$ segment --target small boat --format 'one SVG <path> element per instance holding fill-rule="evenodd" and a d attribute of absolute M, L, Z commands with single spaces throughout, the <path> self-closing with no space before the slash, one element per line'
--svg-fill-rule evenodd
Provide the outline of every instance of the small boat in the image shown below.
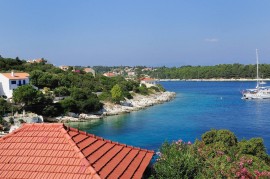
<path fill-rule="evenodd" d="M 263 86 L 267 83 L 263 81 L 259 81 L 259 65 L 258 54 L 258 50 L 256 49 L 257 68 L 257 83 L 256 88 L 252 89 L 247 89 L 242 92 L 243 97 L 241 98 L 244 99 L 270 99 L 270 86 Z"/>

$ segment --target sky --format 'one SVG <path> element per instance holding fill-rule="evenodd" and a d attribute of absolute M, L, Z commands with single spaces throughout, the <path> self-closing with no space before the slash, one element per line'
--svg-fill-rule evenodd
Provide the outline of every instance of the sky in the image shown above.
<path fill-rule="evenodd" d="M 264 0 L 157 0 L 48 0 L 0 0 L 0 53 L 2 57 L 18 58 L 26 60 L 40 58 L 44 58 L 54 65 L 89 66 L 101 65 L 106 66 L 133 66 L 142 65 L 155 67 L 160 66 L 176 67 L 186 65 L 210 65 L 240 63 L 245 64 L 256 64 L 255 48 L 259 49 L 259 55 L 260 63 L 270 63 L 270 0 Z"/>

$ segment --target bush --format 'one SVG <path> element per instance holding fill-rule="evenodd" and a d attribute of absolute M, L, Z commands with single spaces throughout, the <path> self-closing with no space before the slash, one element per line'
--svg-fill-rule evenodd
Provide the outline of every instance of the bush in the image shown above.
<path fill-rule="evenodd" d="M 4 120 L 0 114 L 0 125 L 4 123 Z"/>
<path fill-rule="evenodd" d="M 49 117 L 55 117 L 61 115 L 63 112 L 63 110 L 60 104 L 58 103 L 54 103 L 56 104 L 53 104 L 45 106 L 42 112 L 42 115 Z"/>
<path fill-rule="evenodd" d="M 107 92 L 102 92 L 98 97 L 100 100 L 105 101 L 111 101 L 112 100 L 111 97 L 111 93 Z"/>
<path fill-rule="evenodd" d="M 200 165 L 201 163 L 200 159 L 199 159 L 193 151 L 194 151 L 192 145 L 183 143 L 184 142 L 177 141 L 177 142 L 170 144 L 166 142 L 161 147 L 158 161 L 155 166 L 155 172 L 153 176 L 155 178 L 187 178 L 195 178 L 201 167 Z"/>
<path fill-rule="evenodd" d="M 64 112 L 72 112 L 77 113 L 79 111 L 77 105 L 77 100 L 76 102 L 73 98 L 69 97 L 67 98 L 63 99 L 65 100 L 60 101 L 61 106 L 64 110 Z"/>
<path fill-rule="evenodd" d="M 154 90 L 156 92 L 160 92 L 159 88 L 155 86 L 152 86 L 148 89 Z"/>
<path fill-rule="evenodd" d="M 147 87 L 143 84 L 139 87 L 138 88 L 138 92 L 143 95 L 148 95 L 149 93 Z"/>
<path fill-rule="evenodd" d="M 54 91 L 55 96 L 59 97 L 63 96 L 67 96 L 70 95 L 70 92 L 67 87 L 57 87 L 59 88 L 55 88 Z"/>
<path fill-rule="evenodd" d="M 164 87 L 160 84 L 155 85 L 158 87 L 159 91 L 164 92 L 166 91 Z"/>
<path fill-rule="evenodd" d="M 249 140 L 241 140 L 243 141 L 239 142 L 238 147 L 239 151 L 243 154 L 246 154 L 256 156 L 261 159 L 266 160 L 269 164 L 269 157 L 266 153 L 266 149 L 263 143 L 263 139 L 259 138 L 253 138 Z"/>
<path fill-rule="evenodd" d="M 102 104 L 99 102 L 98 98 L 90 98 L 84 101 L 81 101 L 79 104 L 80 108 L 79 106 L 79 111 L 84 113 L 88 113 L 100 110 L 102 108 Z"/>
<path fill-rule="evenodd" d="M 237 139 L 236 137 L 231 131 L 227 130 L 212 130 L 202 135 L 202 141 L 206 143 L 204 144 L 208 144 L 220 142 L 221 143 L 229 146 L 233 146 L 236 145 L 237 141 Z"/>
<path fill-rule="evenodd" d="M 133 99 L 133 97 L 128 91 L 124 91 L 123 94 L 123 96 L 127 98 L 128 99 Z"/>
<path fill-rule="evenodd" d="M 258 138 L 237 142 L 237 139 L 233 133 L 227 130 L 212 130 L 202 135 L 202 141 L 198 140 L 192 145 L 186 144 L 180 141 L 169 144 L 165 141 L 160 150 L 161 154 L 154 166 L 154 171 L 152 175 L 153 178 L 247 178 L 270 177 L 270 168 L 269 157 L 265 149 L 262 139 Z"/>
<path fill-rule="evenodd" d="M 12 117 L 9 118 L 9 122 L 12 126 L 14 123 L 14 118 Z"/>

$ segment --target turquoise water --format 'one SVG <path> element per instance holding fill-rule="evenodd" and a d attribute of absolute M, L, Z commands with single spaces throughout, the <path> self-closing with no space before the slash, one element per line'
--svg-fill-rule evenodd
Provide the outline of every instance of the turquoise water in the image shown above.
<path fill-rule="evenodd" d="M 194 142 L 196 138 L 200 139 L 201 134 L 211 129 L 228 129 L 232 131 L 237 135 L 238 139 L 249 139 L 253 137 L 262 137 L 269 152 L 270 150 L 270 115 L 269 111 L 270 104 L 270 100 L 241 100 L 241 90 L 248 88 L 254 88 L 255 82 L 160 82 L 169 91 L 174 91 L 178 94 L 173 101 L 148 108 L 144 110 L 127 114 L 116 116 L 111 116 L 104 119 L 90 122 L 77 123 L 73 123 L 72 126 L 104 138 L 143 148 L 157 150 L 165 140 L 170 141 L 181 139 L 188 141 Z"/>

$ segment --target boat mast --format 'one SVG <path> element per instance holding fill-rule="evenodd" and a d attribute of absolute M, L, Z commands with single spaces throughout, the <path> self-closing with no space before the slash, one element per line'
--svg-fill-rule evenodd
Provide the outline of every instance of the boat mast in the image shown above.
<path fill-rule="evenodd" d="M 259 86 L 259 66 L 258 53 L 258 49 L 256 49 L 256 53 L 257 67 L 257 87 L 256 88 L 260 87 Z"/>

